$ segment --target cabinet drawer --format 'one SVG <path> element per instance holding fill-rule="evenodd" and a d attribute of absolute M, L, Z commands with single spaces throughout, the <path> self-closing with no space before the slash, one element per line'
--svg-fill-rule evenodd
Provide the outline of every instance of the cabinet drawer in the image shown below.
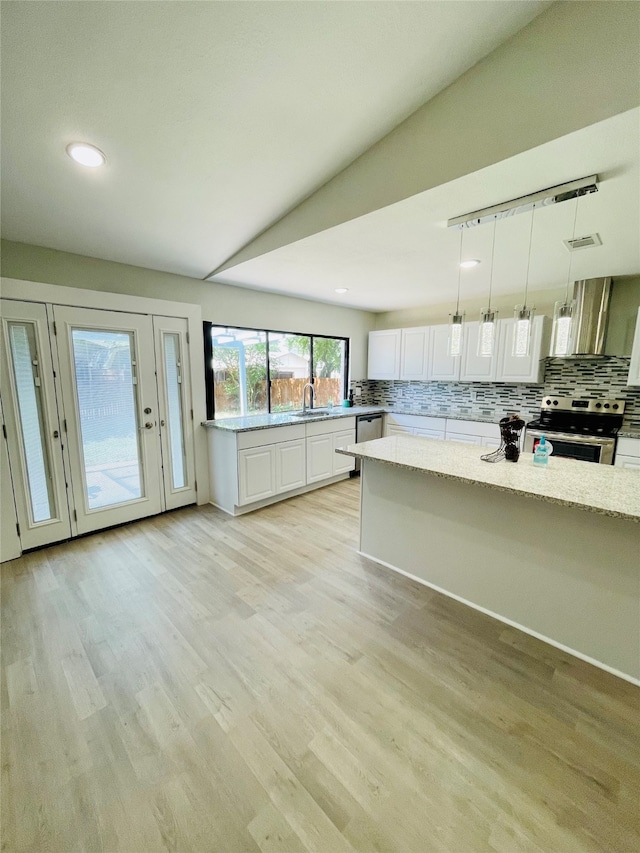
<path fill-rule="evenodd" d="M 294 424 L 285 426 L 273 427 L 237 433 L 237 449 L 239 450 L 293 440 L 305 438 L 305 428 L 304 424 Z"/>
<path fill-rule="evenodd" d="M 636 439 L 627 437 L 620 437 L 617 442 L 616 455 L 616 460 L 619 455 L 623 455 L 640 458 L 640 439 Z"/>
<path fill-rule="evenodd" d="M 351 430 L 355 430 L 355 417 L 339 417 L 332 419 L 313 422 L 306 424 L 306 436 L 309 437 L 325 434 L 329 434 Z"/>
<path fill-rule="evenodd" d="M 446 423 L 447 439 L 450 433 L 475 436 L 485 436 L 491 438 L 500 437 L 499 426 L 493 423 L 448 419 Z"/>

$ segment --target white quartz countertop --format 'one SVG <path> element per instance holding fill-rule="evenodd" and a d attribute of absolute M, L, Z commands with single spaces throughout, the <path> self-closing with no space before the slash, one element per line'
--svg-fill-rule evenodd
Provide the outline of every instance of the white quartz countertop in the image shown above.
<path fill-rule="evenodd" d="M 362 459 L 367 459 L 398 467 L 524 495 L 536 499 L 579 508 L 611 516 L 640 522 L 640 473 L 633 470 L 551 456 L 547 467 L 534 466 L 532 454 L 521 454 L 518 463 L 507 462 L 489 463 L 480 459 L 481 455 L 490 451 L 479 446 L 409 435 L 397 435 L 347 446 L 335 452 Z"/>

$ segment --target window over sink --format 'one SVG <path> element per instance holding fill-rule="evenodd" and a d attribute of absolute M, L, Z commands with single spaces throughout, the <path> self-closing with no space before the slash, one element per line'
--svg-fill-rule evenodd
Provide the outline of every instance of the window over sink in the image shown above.
<path fill-rule="evenodd" d="M 314 381 L 314 406 L 340 405 L 347 394 L 349 355 L 349 342 L 347 338 L 279 331 L 223 326 L 205 322 L 204 326 L 207 415 L 209 419 L 219 419 L 250 415 L 295 411 L 302 407 L 303 390 L 306 383 Z"/>

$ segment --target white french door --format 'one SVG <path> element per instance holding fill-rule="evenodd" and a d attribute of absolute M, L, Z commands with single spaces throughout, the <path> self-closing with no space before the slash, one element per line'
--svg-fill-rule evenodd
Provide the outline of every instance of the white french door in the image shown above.
<path fill-rule="evenodd" d="M 65 415 L 74 509 L 74 532 L 81 534 L 158 513 L 163 510 L 163 499 L 157 387 L 156 383 L 153 326 L 151 316 L 99 310 L 53 306 L 57 344 L 60 363 L 60 381 Z"/>
<path fill-rule="evenodd" d="M 155 342 L 159 405 L 159 420 L 163 467 L 164 505 L 166 509 L 173 509 L 196 502 L 196 493 L 192 403 L 189 378 L 190 372 L 188 357 L 188 325 L 185 319 L 160 316 L 153 316 Z"/>
<path fill-rule="evenodd" d="M 11 482 L 23 550 L 70 538 L 71 530 L 63 454 L 63 441 L 54 382 L 55 356 L 51 349 L 46 309 L 43 304 L 2 300 L 1 347 L 2 353 L 0 378 L 3 395 L 3 410 L 6 423 L 7 448 L 11 465 Z M 3 471 L 3 493 L 9 487 Z"/>

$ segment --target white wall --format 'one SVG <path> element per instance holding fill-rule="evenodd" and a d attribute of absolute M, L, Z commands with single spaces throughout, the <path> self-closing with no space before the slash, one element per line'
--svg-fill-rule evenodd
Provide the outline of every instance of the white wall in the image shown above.
<path fill-rule="evenodd" d="M 108 292 L 197 304 L 201 306 L 203 319 L 222 324 L 298 332 L 343 336 L 351 338 L 351 379 L 366 378 L 366 365 L 368 332 L 375 326 L 375 314 L 333 305 L 213 283 L 153 270 L 106 261 L 15 242 L 2 241 L 2 275 L 8 278 L 48 283 Z"/>

